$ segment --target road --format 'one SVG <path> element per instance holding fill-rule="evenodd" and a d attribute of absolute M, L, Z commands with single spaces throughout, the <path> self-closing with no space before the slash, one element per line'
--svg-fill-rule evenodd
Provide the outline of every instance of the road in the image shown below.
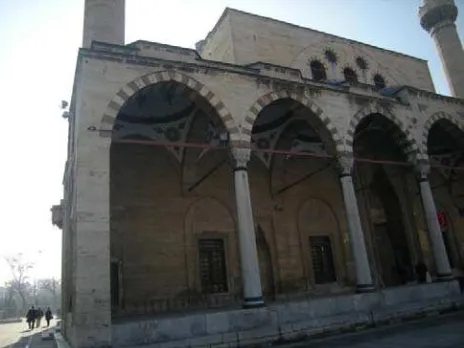
<path fill-rule="evenodd" d="M 300 348 L 349 348 L 435 348 L 457 348 L 464 347 L 464 312 L 460 312 L 420 320 L 408 323 L 397 324 L 350 334 L 321 339 L 316 339 L 289 345 L 285 347 Z"/>
<path fill-rule="evenodd" d="M 36 329 L 30 332 L 27 327 L 27 323 L 23 321 L 20 323 L 16 323 L 0 324 L 0 348 L 29 348 L 29 347 L 33 348 L 39 345 L 33 343 L 35 342 L 41 343 L 41 338 L 40 334 L 45 328 Z M 50 345 L 46 340 L 46 344 Z M 53 325 L 55 324 L 53 321 Z"/>

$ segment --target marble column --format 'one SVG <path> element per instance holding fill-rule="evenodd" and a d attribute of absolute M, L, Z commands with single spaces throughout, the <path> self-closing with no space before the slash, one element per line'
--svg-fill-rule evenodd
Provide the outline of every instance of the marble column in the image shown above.
<path fill-rule="evenodd" d="M 452 278 L 452 274 L 447 253 L 445 246 L 441 229 L 438 221 L 438 217 L 432 192 L 428 179 L 428 175 L 430 171 L 430 167 L 428 163 L 420 163 L 416 166 L 416 170 L 418 177 L 421 198 L 424 214 L 428 229 L 431 246 L 435 261 L 438 279 L 441 280 L 448 280 Z"/>
<path fill-rule="evenodd" d="M 338 159 L 340 180 L 342 188 L 343 195 L 349 231 L 349 240 L 355 265 L 356 279 L 356 286 L 357 292 L 371 292 L 375 291 L 372 279 L 362 227 L 358 207 L 357 200 L 352 179 L 353 161 L 352 157 L 343 156 Z"/>
<path fill-rule="evenodd" d="M 251 203 L 247 169 L 247 164 L 250 158 L 250 149 L 242 148 L 231 148 L 231 153 L 234 164 L 234 179 L 237 213 L 239 250 L 240 258 L 242 281 L 243 285 L 244 307 L 258 307 L 264 305 L 261 284 L 257 250 L 253 217 Z"/>

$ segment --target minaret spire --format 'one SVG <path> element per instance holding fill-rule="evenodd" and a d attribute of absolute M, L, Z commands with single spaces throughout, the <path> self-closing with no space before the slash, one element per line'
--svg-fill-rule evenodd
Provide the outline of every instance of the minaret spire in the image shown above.
<path fill-rule="evenodd" d="M 458 14 L 458 10 L 453 0 L 423 0 L 423 5 L 419 10 L 419 14 L 421 25 L 431 35 L 434 40 L 444 68 L 451 94 L 455 97 L 464 99 L 464 51 L 455 24 L 456 19 Z"/>
<path fill-rule="evenodd" d="M 125 0 L 85 0 L 84 24 L 83 35 L 83 47 L 87 48 L 91 46 L 92 41 L 98 41 L 123 45 L 125 38 Z"/>

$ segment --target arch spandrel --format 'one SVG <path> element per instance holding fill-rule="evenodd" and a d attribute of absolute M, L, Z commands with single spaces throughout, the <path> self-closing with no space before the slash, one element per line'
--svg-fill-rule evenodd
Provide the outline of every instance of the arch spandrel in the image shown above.
<path fill-rule="evenodd" d="M 264 95 L 257 99 L 255 103 L 250 107 L 245 118 L 242 130 L 242 142 L 248 146 L 251 146 L 251 135 L 253 127 L 261 111 L 266 108 L 270 104 L 279 100 L 290 100 L 299 104 L 307 108 L 321 123 L 326 129 L 328 134 L 330 135 L 330 141 L 333 143 L 336 153 L 341 152 L 344 148 L 343 143 L 343 139 L 340 132 L 328 115 L 326 115 L 322 109 L 312 101 L 304 95 L 285 91 L 279 91 L 275 92 L 271 92 Z"/>
<path fill-rule="evenodd" d="M 464 133 L 464 123 L 454 116 L 452 114 L 440 111 L 432 114 L 428 117 L 422 128 L 422 131 L 420 137 L 420 143 L 419 141 L 421 153 L 428 159 L 428 139 L 431 128 L 438 122 L 442 120 L 446 120 L 450 122 L 460 130 Z"/>
<path fill-rule="evenodd" d="M 115 95 L 108 105 L 101 119 L 100 126 L 100 137 L 111 137 L 111 133 L 118 114 L 121 109 L 129 99 L 131 97 L 146 87 L 162 82 L 174 81 L 184 86 L 191 92 L 189 97 L 193 99 L 202 98 L 213 108 L 221 120 L 225 128 L 229 134 L 232 142 L 240 140 L 240 131 L 233 117 L 223 102 L 205 85 L 185 74 L 175 71 L 168 70 L 149 73 L 139 77 L 123 86 Z"/>
<path fill-rule="evenodd" d="M 407 126 L 406 122 L 402 121 L 394 112 L 392 112 L 387 108 L 377 103 L 371 103 L 360 110 L 351 118 L 345 137 L 344 145 L 345 145 L 344 149 L 346 154 L 351 155 L 353 154 L 353 147 L 356 130 L 359 124 L 367 117 L 374 114 L 379 114 L 391 121 L 391 122 L 397 126 L 397 131 L 392 134 L 393 137 L 405 155 L 411 163 L 415 163 L 420 155 L 419 147 L 415 138 Z"/>

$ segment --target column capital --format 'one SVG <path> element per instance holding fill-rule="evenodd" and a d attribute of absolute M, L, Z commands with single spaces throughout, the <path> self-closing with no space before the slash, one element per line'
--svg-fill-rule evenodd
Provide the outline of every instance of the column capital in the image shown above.
<path fill-rule="evenodd" d="M 430 163 L 427 161 L 421 160 L 416 163 L 414 168 L 417 176 L 419 180 L 424 181 L 428 179 L 428 176 L 430 172 Z"/>
<path fill-rule="evenodd" d="M 251 155 L 251 149 L 249 148 L 243 148 L 233 147 L 230 149 L 230 153 L 234 163 L 234 168 L 235 170 L 239 170 L 241 169 L 246 170 L 248 162 L 249 162 Z"/>
<path fill-rule="evenodd" d="M 354 159 L 352 154 L 342 154 L 338 156 L 337 155 L 336 163 L 336 167 L 338 171 L 340 176 L 351 176 L 354 166 Z"/>

